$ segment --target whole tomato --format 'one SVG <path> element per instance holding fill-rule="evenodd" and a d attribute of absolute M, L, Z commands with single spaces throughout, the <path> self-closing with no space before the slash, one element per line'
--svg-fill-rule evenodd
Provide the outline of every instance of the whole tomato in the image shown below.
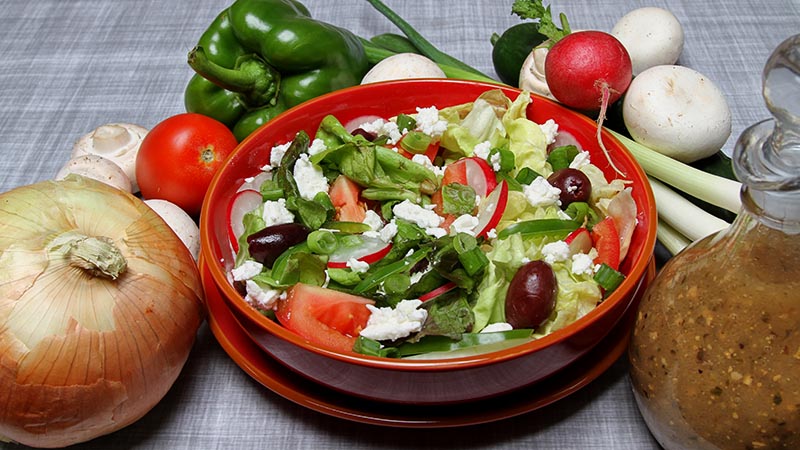
<path fill-rule="evenodd" d="M 169 201 L 184 209 L 189 215 L 195 217 L 199 214 L 204 197 L 214 174 L 237 145 L 237 141 L 232 132 L 222 123 L 204 115 L 193 113 L 184 113 L 167 118 L 155 126 L 143 139 L 136 159 L 136 177 L 142 196 L 146 199 L 161 199 Z"/>

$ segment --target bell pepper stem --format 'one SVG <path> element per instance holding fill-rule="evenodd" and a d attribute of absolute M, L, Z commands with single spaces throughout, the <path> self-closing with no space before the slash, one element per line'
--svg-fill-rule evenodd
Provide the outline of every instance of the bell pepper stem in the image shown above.
<path fill-rule="evenodd" d="M 280 73 L 255 55 L 245 55 L 236 62 L 236 67 L 232 69 L 218 65 L 209 59 L 204 49 L 200 46 L 196 46 L 188 53 L 188 63 L 198 74 L 222 88 L 240 94 L 244 103 L 251 107 L 265 106 L 276 102 L 280 83 Z"/>

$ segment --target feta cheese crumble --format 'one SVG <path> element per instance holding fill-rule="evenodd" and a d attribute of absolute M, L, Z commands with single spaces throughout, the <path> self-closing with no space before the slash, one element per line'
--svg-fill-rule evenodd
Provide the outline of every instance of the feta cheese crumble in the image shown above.
<path fill-rule="evenodd" d="M 369 264 L 363 261 L 358 260 L 355 258 L 351 258 L 346 262 L 347 267 L 357 273 L 362 273 L 366 272 L 369 268 Z"/>
<path fill-rule="evenodd" d="M 326 150 L 327 146 L 325 145 L 324 141 L 316 137 L 311 143 L 307 151 L 310 156 L 312 156 L 322 152 Z"/>
<path fill-rule="evenodd" d="M 578 253 L 572 256 L 571 272 L 576 275 L 594 275 L 595 269 L 595 265 L 592 257 L 584 253 Z"/>
<path fill-rule="evenodd" d="M 559 198 L 561 190 L 553 186 L 543 177 L 539 176 L 532 182 L 530 184 L 523 187 L 523 193 L 530 204 L 535 207 L 544 207 L 554 205 L 560 205 L 561 203 Z"/>
<path fill-rule="evenodd" d="M 590 164 L 590 155 L 588 151 L 580 151 L 573 159 L 570 163 L 568 167 L 575 169 L 580 169 Z"/>
<path fill-rule="evenodd" d="M 322 169 L 311 162 L 308 155 L 303 152 L 294 164 L 293 174 L 300 196 L 308 200 L 312 200 L 319 192 L 328 192 L 329 187 L 327 179 L 324 175 Z"/>
<path fill-rule="evenodd" d="M 570 252 L 569 245 L 564 241 L 555 241 L 557 242 L 548 243 L 543 246 L 541 251 L 545 261 L 549 264 L 568 260 L 570 257 Z"/>
<path fill-rule="evenodd" d="M 269 166 L 266 166 L 262 169 L 269 170 L 279 167 L 282 159 L 285 153 L 291 145 L 291 142 L 286 142 L 288 143 L 273 146 L 270 152 L 270 162 Z"/>
<path fill-rule="evenodd" d="M 450 226 L 450 233 L 455 234 L 462 232 L 474 236 L 476 235 L 477 231 L 475 228 L 478 226 L 479 222 L 478 218 L 469 214 L 462 214 L 454 220 Z"/>
<path fill-rule="evenodd" d="M 286 208 L 286 201 L 283 197 L 275 201 L 269 200 L 264 203 L 263 208 L 262 218 L 267 226 L 270 226 L 294 222 L 294 214 Z"/>
<path fill-rule="evenodd" d="M 423 154 L 416 154 L 412 156 L 412 161 L 421 165 L 427 168 L 433 172 L 439 178 L 443 177 L 445 169 L 444 167 L 437 166 L 433 164 L 429 158 Z"/>
<path fill-rule="evenodd" d="M 379 118 L 371 122 L 365 123 L 359 126 L 366 132 L 388 137 L 388 144 L 394 144 L 399 142 L 402 137 L 402 133 L 396 123 L 391 121 L 387 121 Z"/>
<path fill-rule="evenodd" d="M 444 219 L 433 211 L 418 205 L 408 200 L 405 200 L 393 206 L 392 210 L 394 215 L 399 218 L 415 224 L 421 228 L 425 229 L 426 233 L 435 237 L 441 237 L 447 234 L 447 231 L 439 227 Z"/>
<path fill-rule="evenodd" d="M 552 119 L 548 119 L 545 123 L 539 124 L 540 128 L 545 136 L 545 141 L 547 145 L 549 145 L 555 142 L 555 139 L 558 133 L 558 124 Z"/>
<path fill-rule="evenodd" d="M 253 260 L 247 260 L 238 267 L 234 268 L 231 272 L 234 281 L 243 281 L 251 279 L 257 275 L 260 274 L 263 268 L 263 264 Z"/>
<path fill-rule="evenodd" d="M 365 214 L 365 217 L 362 222 L 370 227 L 371 231 L 380 231 L 383 226 L 383 222 L 379 214 L 372 210 L 368 209 Z"/>
<path fill-rule="evenodd" d="M 398 303 L 395 308 L 387 307 L 378 308 L 373 305 L 366 305 L 371 313 L 365 328 L 361 330 L 360 335 L 375 340 L 382 341 L 395 340 L 404 337 L 421 330 L 423 324 L 427 318 L 427 310 L 418 308 L 422 303 L 419 299 L 412 300 L 403 300 Z"/>
<path fill-rule="evenodd" d="M 439 118 L 439 110 L 434 106 L 424 108 L 416 108 L 417 113 L 416 120 L 418 130 L 434 138 L 441 136 L 447 128 L 448 122 Z"/>
<path fill-rule="evenodd" d="M 273 309 L 278 299 L 285 298 L 286 294 L 284 291 L 277 290 L 269 288 L 263 288 L 255 282 L 251 280 L 246 280 L 246 294 L 245 299 L 247 302 L 255 307 L 262 309 Z"/>
<path fill-rule="evenodd" d="M 489 141 L 484 141 L 474 146 L 473 151 L 473 155 L 481 158 L 485 160 L 489 159 L 489 154 L 491 150 L 491 145 Z"/>

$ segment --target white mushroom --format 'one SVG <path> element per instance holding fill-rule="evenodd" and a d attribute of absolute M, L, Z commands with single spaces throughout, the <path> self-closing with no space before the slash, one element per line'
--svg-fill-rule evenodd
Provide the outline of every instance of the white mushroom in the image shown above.
<path fill-rule="evenodd" d="M 685 163 L 693 162 L 712 155 L 719 151 L 731 134 L 731 112 L 723 93 L 711 80 L 694 70 L 682 66 L 663 65 L 649 68 L 633 79 L 623 101 L 623 118 L 627 129 L 634 140 L 647 147 Z"/>
<path fill-rule="evenodd" d="M 56 174 L 55 179 L 59 180 L 63 179 L 70 174 L 75 174 L 94 179 L 126 192 L 131 193 L 131 183 L 128 176 L 117 164 L 110 160 L 97 155 L 81 155 L 68 160 Z"/>
<path fill-rule="evenodd" d="M 160 216 L 180 239 L 190 252 L 196 261 L 198 257 L 200 249 L 199 228 L 192 218 L 182 209 L 173 203 L 160 199 L 150 199 L 143 201 Z"/>
<path fill-rule="evenodd" d="M 399 53 L 386 58 L 382 60 L 372 67 L 362 79 L 361 84 L 375 83 L 381 81 L 418 78 L 446 78 L 445 74 L 437 64 L 428 58 L 422 55 L 411 53 Z"/>
<path fill-rule="evenodd" d="M 123 123 L 110 123 L 99 127 L 78 139 L 73 147 L 71 158 L 89 154 L 99 155 L 116 163 L 125 173 L 130 181 L 131 187 L 131 192 L 135 193 L 139 191 L 138 185 L 135 174 L 135 168 L 136 156 L 142 141 L 148 130 L 138 125 Z"/>
<path fill-rule="evenodd" d="M 556 100 L 551 93 L 546 80 L 545 71 L 545 62 L 549 49 L 545 46 L 538 46 L 529 53 L 521 68 L 519 79 L 519 88 L 531 92 Z"/>
<path fill-rule="evenodd" d="M 675 64 L 681 54 L 684 43 L 684 32 L 677 18 L 668 10 L 656 7 L 644 7 L 633 10 L 626 14 L 616 23 L 611 32 L 624 46 L 628 52 L 632 63 L 632 71 L 634 76 L 653 66 Z"/>

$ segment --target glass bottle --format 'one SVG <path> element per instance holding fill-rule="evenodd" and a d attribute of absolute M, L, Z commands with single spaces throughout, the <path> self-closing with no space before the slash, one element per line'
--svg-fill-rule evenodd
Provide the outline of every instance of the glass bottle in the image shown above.
<path fill-rule="evenodd" d="M 733 159 L 734 169 L 742 184 L 742 210 L 729 228 L 692 244 L 666 263 L 642 299 L 629 349 L 631 385 L 640 411 L 655 438 L 666 449 L 800 449 L 800 34 L 784 41 L 769 58 L 763 73 L 763 96 L 773 118 L 756 124 L 744 131 L 736 144 Z"/>

